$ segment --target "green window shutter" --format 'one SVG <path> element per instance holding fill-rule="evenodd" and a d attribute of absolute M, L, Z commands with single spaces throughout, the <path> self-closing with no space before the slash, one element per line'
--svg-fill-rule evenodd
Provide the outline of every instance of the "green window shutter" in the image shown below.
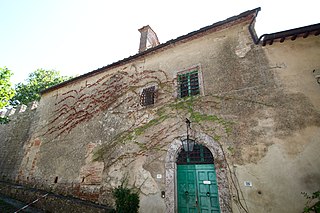
<path fill-rule="evenodd" d="M 194 96 L 200 94 L 199 81 L 198 72 L 197 70 L 186 73 L 178 75 L 179 91 L 179 95 L 181 98 L 189 96 Z"/>

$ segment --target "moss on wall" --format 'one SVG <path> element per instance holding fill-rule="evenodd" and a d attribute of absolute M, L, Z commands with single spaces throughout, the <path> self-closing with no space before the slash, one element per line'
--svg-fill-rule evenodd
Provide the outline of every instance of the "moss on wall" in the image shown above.
<path fill-rule="evenodd" d="M 160 140 L 158 145 L 152 147 L 152 149 L 147 145 L 145 141 L 141 140 L 140 136 L 144 137 L 144 134 L 153 134 L 148 132 L 154 129 L 168 128 L 167 124 L 175 120 L 183 124 L 184 122 L 184 116 L 188 117 L 191 121 L 193 125 L 197 126 L 199 130 L 207 133 L 213 137 L 218 142 L 222 137 L 227 136 L 232 132 L 232 126 L 234 122 L 226 120 L 214 114 L 208 114 L 198 111 L 198 107 L 208 102 L 203 101 L 209 97 L 203 96 L 198 96 L 194 97 L 189 97 L 175 100 L 174 102 L 168 102 L 153 112 L 153 118 L 146 123 L 134 127 L 119 134 L 113 139 L 111 143 L 104 144 L 95 150 L 93 160 L 103 161 L 104 157 L 110 158 L 110 150 L 114 150 L 114 147 L 132 142 L 140 147 L 136 150 L 136 154 L 143 152 L 152 152 L 154 148 L 157 152 L 167 145 L 171 141 L 167 140 Z M 225 135 L 220 135 L 215 131 L 218 125 L 224 130 Z M 156 135 L 157 139 L 161 138 L 161 135 Z M 123 155 L 121 155 L 121 159 L 123 159 Z M 171 120 L 166 123 L 167 120 Z M 132 157 L 130 154 L 128 157 Z"/>

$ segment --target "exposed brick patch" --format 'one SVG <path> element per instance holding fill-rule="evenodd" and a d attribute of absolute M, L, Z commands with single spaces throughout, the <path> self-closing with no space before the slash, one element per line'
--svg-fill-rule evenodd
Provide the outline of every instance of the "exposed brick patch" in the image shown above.
<path fill-rule="evenodd" d="M 37 162 L 41 144 L 42 143 L 40 139 L 37 138 L 32 141 L 29 144 L 25 150 L 25 154 L 21 164 L 19 172 L 17 178 L 16 178 L 18 181 L 29 181 L 29 178 L 33 177 L 34 172 L 35 173 L 37 166 Z"/>
<path fill-rule="evenodd" d="M 102 175 L 104 167 L 104 162 L 92 161 L 93 153 L 94 148 L 98 145 L 94 143 L 89 143 L 87 146 L 86 157 L 85 161 L 85 165 L 80 169 L 80 172 L 79 177 L 81 181 L 80 181 L 82 185 L 98 185 L 101 183 L 102 179 Z"/>
<path fill-rule="evenodd" d="M 87 165 L 85 165 L 85 166 L 81 168 L 80 175 L 81 182 L 82 184 L 95 185 L 100 184 L 102 180 L 102 174 L 104 167 L 104 163 L 102 162 L 94 162 Z"/>

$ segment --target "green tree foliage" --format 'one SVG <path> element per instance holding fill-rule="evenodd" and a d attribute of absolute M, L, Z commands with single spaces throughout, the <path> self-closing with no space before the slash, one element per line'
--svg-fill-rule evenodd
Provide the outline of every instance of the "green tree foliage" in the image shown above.
<path fill-rule="evenodd" d="M 63 82 L 70 79 L 72 77 L 61 76 L 59 71 L 51 70 L 37 69 L 37 70 L 29 74 L 29 75 L 25 82 L 21 83 L 18 83 L 15 87 L 15 89 L 16 93 L 11 102 L 11 104 L 15 105 L 18 103 L 17 102 L 21 104 L 27 104 L 32 101 L 36 101 L 40 100 L 40 92 L 48 88 Z"/>
<path fill-rule="evenodd" d="M 9 104 L 10 99 L 14 96 L 14 90 L 11 86 L 11 84 L 10 79 L 13 74 L 8 68 L 4 67 L 5 68 L 0 68 L 0 110 L 2 109 Z M 0 124 L 4 124 L 9 122 L 9 121 L 8 117 L 0 117 Z"/>
<path fill-rule="evenodd" d="M 14 89 L 10 86 L 12 86 L 10 80 L 10 79 L 13 74 L 8 68 L 4 67 L 5 68 L 0 68 L 0 109 L 1 109 L 9 104 L 9 100 L 14 96 Z"/>

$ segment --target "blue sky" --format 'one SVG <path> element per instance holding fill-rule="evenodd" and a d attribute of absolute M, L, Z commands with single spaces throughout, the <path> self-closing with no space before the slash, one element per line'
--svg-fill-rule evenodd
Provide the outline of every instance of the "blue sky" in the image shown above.
<path fill-rule="evenodd" d="M 206 0 L 193 1 L 171 0 L 152 1 L 142 0 L 119 0 L 115 1 L 99 0 L 0 0 L 0 68 L 5 66 L 14 72 L 12 80 L 15 83 L 23 81 L 29 73 L 39 68 L 59 70 L 63 75 L 74 75 L 86 73 L 124 58 L 137 53 L 139 44 L 139 34 L 138 29 L 145 25 L 149 24 L 157 34 L 161 43 L 222 20 L 248 10 L 258 7 L 262 8 L 258 15 L 256 26 L 256 30 L 259 35 L 314 24 L 320 22 L 319 3 L 315 0 L 294 1 L 258 0 L 226 0 L 222 1 Z"/>

